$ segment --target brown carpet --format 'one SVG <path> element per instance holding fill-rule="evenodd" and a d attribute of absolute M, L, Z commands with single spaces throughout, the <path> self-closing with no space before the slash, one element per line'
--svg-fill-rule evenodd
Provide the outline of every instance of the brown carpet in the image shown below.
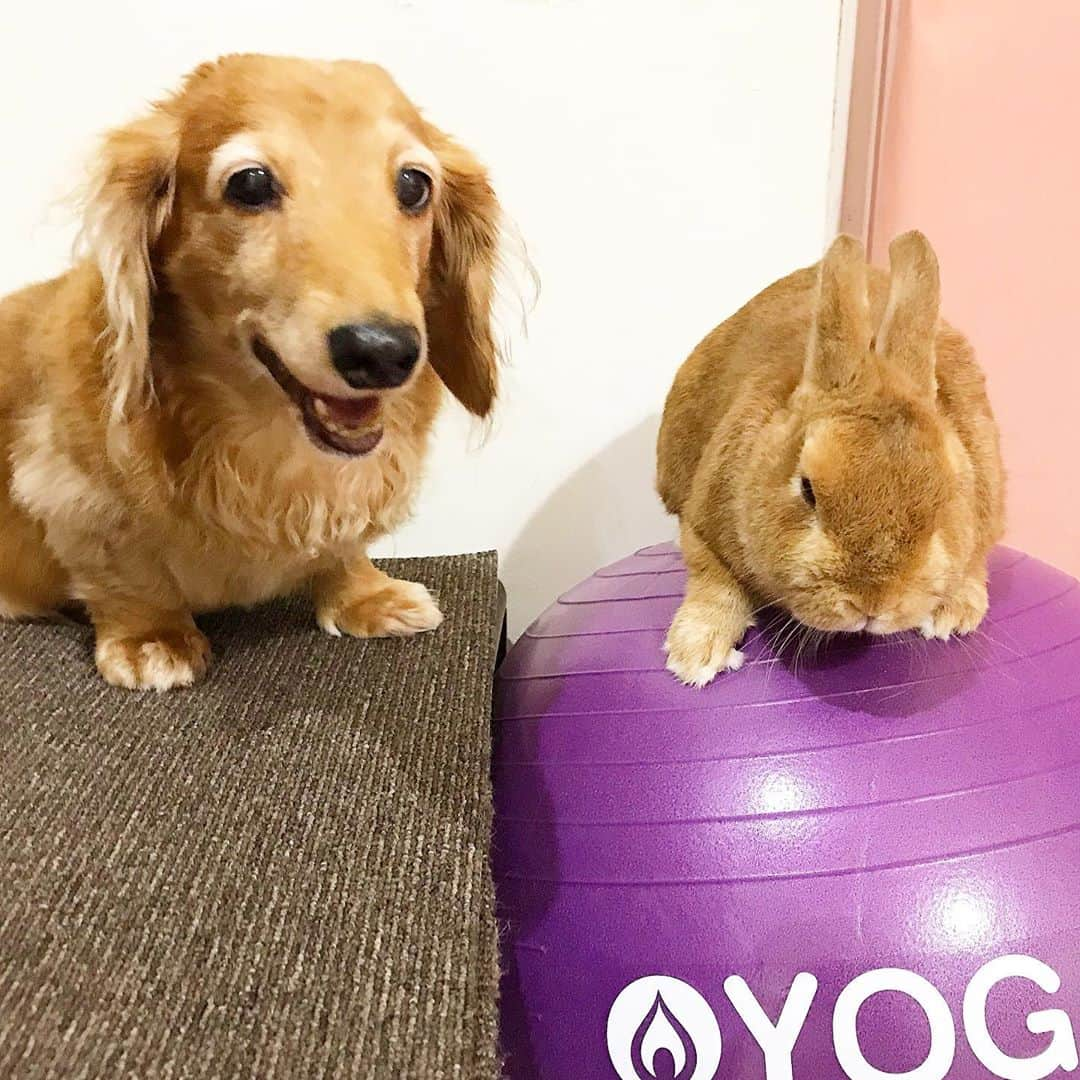
<path fill-rule="evenodd" d="M 89 630 L 76 626 L 0 624 L 0 1070 L 2 1078 L 241 1077 L 487 1078 L 496 1076 L 497 949 L 488 866 L 490 694 L 496 647 L 496 562 L 492 554 L 382 563 L 391 573 L 422 581 L 438 593 L 447 619 L 440 631 L 404 642 L 332 639 L 316 631 L 308 603 L 296 600 L 200 620 L 215 648 L 216 665 L 201 687 L 166 695 L 135 694 L 107 687 L 91 669 Z"/>

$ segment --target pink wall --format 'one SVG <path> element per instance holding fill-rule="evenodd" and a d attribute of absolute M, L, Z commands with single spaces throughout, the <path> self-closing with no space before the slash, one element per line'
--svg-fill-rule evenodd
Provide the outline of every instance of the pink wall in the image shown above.
<path fill-rule="evenodd" d="M 892 0 L 897 5 L 889 29 L 886 91 L 869 225 L 873 259 L 886 264 L 889 237 L 916 225 L 927 233 L 937 249 L 942 268 L 945 316 L 972 338 L 989 379 L 991 397 L 1000 423 L 1009 475 L 1010 541 L 1080 576 L 1080 0 Z"/>

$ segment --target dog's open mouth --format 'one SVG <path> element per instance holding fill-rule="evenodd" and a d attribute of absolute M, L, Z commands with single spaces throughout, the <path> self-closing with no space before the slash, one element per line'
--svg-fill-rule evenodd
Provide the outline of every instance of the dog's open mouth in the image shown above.
<path fill-rule="evenodd" d="M 320 395 L 311 391 L 293 376 L 279 356 L 261 337 L 252 339 L 252 351 L 286 394 L 299 409 L 308 435 L 320 449 L 348 456 L 360 456 L 373 451 L 382 438 L 383 430 L 379 423 L 380 403 L 378 397 L 371 395 L 360 398 L 342 398 Z"/>

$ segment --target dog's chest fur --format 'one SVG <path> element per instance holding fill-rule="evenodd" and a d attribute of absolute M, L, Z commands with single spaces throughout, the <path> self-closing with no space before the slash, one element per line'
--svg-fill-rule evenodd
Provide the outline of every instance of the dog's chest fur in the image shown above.
<path fill-rule="evenodd" d="M 73 594 L 79 596 L 80 576 L 97 581 L 114 570 L 138 577 L 141 560 L 166 571 L 186 604 L 194 611 L 253 604 L 297 589 L 320 571 L 361 551 L 375 537 L 394 528 L 407 515 L 428 433 L 389 420 L 383 442 L 367 459 L 338 459 L 312 447 L 287 409 L 269 418 L 242 414 L 217 419 L 196 441 L 182 461 L 167 471 L 159 467 L 142 469 L 135 453 L 123 485 L 108 481 L 61 438 L 62 420 L 44 403 L 24 415 L 12 447 L 12 491 L 17 501 L 45 525 L 46 541 L 72 573 Z"/>

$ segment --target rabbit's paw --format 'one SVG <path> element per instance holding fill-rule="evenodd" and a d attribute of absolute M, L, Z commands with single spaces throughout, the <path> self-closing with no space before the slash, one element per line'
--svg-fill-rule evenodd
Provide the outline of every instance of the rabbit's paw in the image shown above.
<path fill-rule="evenodd" d="M 664 644 L 667 660 L 667 667 L 683 684 L 700 688 L 710 683 L 719 672 L 738 670 L 743 664 L 744 654 L 736 648 L 747 627 L 742 620 L 725 620 L 703 605 L 684 603 L 676 615 Z"/>
<path fill-rule="evenodd" d="M 940 604 L 923 622 L 919 628 L 924 638 L 946 640 L 954 634 L 965 635 L 977 629 L 985 616 L 988 606 L 988 597 L 985 582 L 971 577 L 963 583 L 954 595 Z"/>

